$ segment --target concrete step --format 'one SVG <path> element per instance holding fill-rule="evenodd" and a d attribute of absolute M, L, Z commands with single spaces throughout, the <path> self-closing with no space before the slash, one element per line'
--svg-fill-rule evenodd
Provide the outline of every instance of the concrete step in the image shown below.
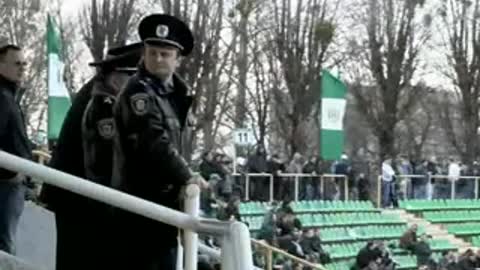
<path fill-rule="evenodd" d="M 419 226 L 424 227 L 427 233 L 436 239 L 446 239 L 460 250 L 466 250 L 472 248 L 471 243 L 467 242 L 460 238 L 458 238 L 451 234 L 449 234 L 445 226 L 438 224 L 434 224 L 414 214 L 405 211 L 401 209 L 386 209 L 381 212 L 387 214 L 394 214 L 399 215 L 402 220 L 406 222 L 410 226 L 416 224 Z"/>

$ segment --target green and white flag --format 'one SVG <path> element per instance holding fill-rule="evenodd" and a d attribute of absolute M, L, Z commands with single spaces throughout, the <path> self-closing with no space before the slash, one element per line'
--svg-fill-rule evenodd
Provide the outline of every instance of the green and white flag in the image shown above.
<path fill-rule="evenodd" d="M 48 68 L 48 140 L 55 140 L 58 138 L 65 116 L 71 105 L 70 97 L 63 80 L 63 74 L 64 64 L 61 57 L 62 43 L 58 31 L 52 18 L 48 15 L 47 30 L 47 46 Z"/>
<path fill-rule="evenodd" d="M 346 101 L 345 97 L 347 89 L 345 84 L 340 80 L 332 75 L 328 70 L 322 70 L 322 80 L 321 85 L 322 89 L 321 110 L 321 155 L 324 160 L 338 160 L 343 152 L 344 148 L 344 135 L 343 124 L 346 106 Z"/>

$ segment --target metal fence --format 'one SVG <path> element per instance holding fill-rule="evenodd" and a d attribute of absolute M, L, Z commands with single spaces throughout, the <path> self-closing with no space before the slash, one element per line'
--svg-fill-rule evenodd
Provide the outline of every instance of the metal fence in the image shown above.
<path fill-rule="evenodd" d="M 185 230 L 185 270 L 197 270 L 198 232 L 217 236 L 222 238 L 221 245 L 221 261 L 222 269 L 230 269 L 239 270 L 254 269 L 249 231 L 246 225 L 240 222 L 223 222 L 213 219 L 198 218 L 199 196 L 199 189 L 196 185 L 187 187 L 187 198 L 185 202 L 187 213 L 180 212 L 133 196 L 75 176 L 70 175 L 18 157 L 0 150 L 0 167 L 26 175 L 49 184 L 78 194 L 160 222 L 181 228 Z"/>
<path fill-rule="evenodd" d="M 327 174 L 317 175 L 298 173 L 284 173 L 275 175 L 270 173 L 253 173 L 239 174 L 231 174 L 236 177 L 243 177 L 245 182 L 244 183 L 244 199 L 248 201 L 250 198 L 251 183 L 253 179 L 256 181 L 269 181 L 269 202 L 274 201 L 274 186 L 283 184 L 281 183 L 276 183 L 274 179 L 280 179 L 294 182 L 294 200 L 299 201 L 300 185 L 301 181 L 306 181 L 314 179 L 318 179 L 320 182 L 319 186 L 320 188 L 320 194 L 323 196 L 325 193 L 325 182 L 331 181 L 335 181 L 340 178 L 344 183 L 344 200 L 349 200 L 349 183 L 347 175 L 331 174 Z"/>
<path fill-rule="evenodd" d="M 479 184 L 480 176 L 464 176 L 454 177 L 446 175 L 434 175 L 428 174 L 426 175 L 396 175 L 397 181 L 401 181 L 403 180 L 405 184 L 401 188 L 404 195 L 404 199 L 410 199 L 415 196 L 413 196 L 415 186 L 411 184 L 415 181 L 425 180 L 425 199 L 435 199 L 434 184 L 433 185 L 434 180 L 448 180 L 450 187 L 450 199 L 456 199 L 457 195 L 457 186 L 460 180 L 474 181 L 473 199 L 479 199 Z M 377 206 L 381 207 L 382 205 L 383 183 L 381 174 L 377 179 Z"/>

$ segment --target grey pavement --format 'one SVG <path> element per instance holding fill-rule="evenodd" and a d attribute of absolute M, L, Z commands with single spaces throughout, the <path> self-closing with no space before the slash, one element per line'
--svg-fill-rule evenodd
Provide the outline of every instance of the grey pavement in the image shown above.
<path fill-rule="evenodd" d="M 26 202 L 24 211 L 22 215 L 17 233 L 16 246 L 17 244 L 17 257 L 22 260 L 30 264 L 35 266 L 35 270 L 55 270 L 56 239 L 56 229 L 54 215 L 53 213 L 30 202 Z M 23 269 L 28 270 L 31 268 L 4 268 L 0 265 L 0 270 L 9 269 Z"/>

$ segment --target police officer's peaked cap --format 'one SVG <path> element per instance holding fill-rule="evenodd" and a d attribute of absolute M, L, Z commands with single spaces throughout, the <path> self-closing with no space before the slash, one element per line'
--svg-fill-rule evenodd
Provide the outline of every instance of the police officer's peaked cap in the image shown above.
<path fill-rule="evenodd" d="M 107 53 L 107 56 L 103 60 L 95 62 L 90 63 L 89 65 L 95 67 L 111 69 L 129 71 L 127 70 L 135 71 L 140 60 L 142 52 L 143 45 L 142 41 L 138 43 L 134 43 L 127 45 L 118 47 L 110 48 Z"/>
<path fill-rule="evenodd" d="M 180 51 L 181 55 L 186 56 L 192 51 L 194 43 L 193 35 L 188 26 L 184 22 L 173 16 L 165 14 L 152 14 L 142 19 L 138 29 L 141 40 L 148 44 L 155 45 L 167 45 L 177 47 Z"/>

